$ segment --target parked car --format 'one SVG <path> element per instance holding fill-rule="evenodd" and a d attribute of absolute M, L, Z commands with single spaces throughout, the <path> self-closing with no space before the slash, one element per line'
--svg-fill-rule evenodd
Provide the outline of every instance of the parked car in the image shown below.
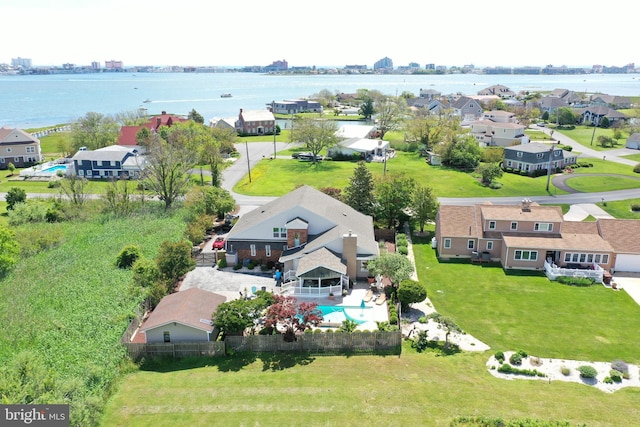
<path fill-rule="evenodd" d="M 296 152 L 292 154 L 292 158 L 297 159 L 301 158 L 302 157 L 308 157 L 312 156 L 312 153 L 310 152 Z"/>
<path fill-rule="evenodd" d="M 213 245 L 213 249 L 223 249 L 225 244 L 225 241 L 224 237 L 218 237 L 214 240 Z"/>

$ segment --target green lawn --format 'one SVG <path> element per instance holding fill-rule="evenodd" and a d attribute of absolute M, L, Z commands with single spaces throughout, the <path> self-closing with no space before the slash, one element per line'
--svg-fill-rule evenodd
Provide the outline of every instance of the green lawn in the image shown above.
<path fill-rule="evenodd" d="M 599 151 L 605 151 L 613 149 L 623 148 L 625 144 L 626 138 L 630 135 L 626 132 L 622 132 L 623 136 L 613 148 L 603 148 L 598 143 L 598 136 L 604 135 L 613 138 L 614 134 L 613 129 L 596 128 L 594 136 L 594 127 L 580 125 L 571 130 L 567 129 L 555 129 L 554 132 L 558 132 L 574 140 L 584 146 L 591 149 Z"/>
<path fill-rule="evenodd" d="M 438 262 L 427 238 L 414 241 L 414 251 L 420 279 L 427 285 L 428 295 L 439 312 L 453 318 L 464 330 L 497 350 L 523 350 L 542 357 L 600 361 L 621 359 L 634 363 L 640 363 L 639 343 L 630 337 L 640 326 L 640 307 L 624 292 L 616 292 L 601 286 L 583 288 L 566 286 L 550 281 L 540 272 L 505 272 L 501 267 L 473 265 L 466 262 Z"/>
<path fill-rule="evenodd" d="M 597 203 L 598 206 L 613 216 L 618 219 L 633 219 L 640 220 L 640 212 L 635 212 L 631 210 L 631 205 L 634 204 L 640 205 L 640 198 L 633 199 L 618 201 L 611 201 L 603 203 L 601 202 Z"/>
<path fill-rule="evenodd" d="M 566 184 L 577 191 L 584 192 L 591 192 L 614 191 L 619 190 L 640 188 L 640 180 L 636 180 L 623 177 L 581 176 L 575 175 L 566 180 Z"/>
<path fill-rule="evenodd" d="M 401 357 L 363 356 L 292 356 L 284 354 L 267 354 L 260 357 L 211 358 L 194 361 L 188 360 L 154 366 L 126 377 L 108 404 L 102 423 L 103 427 L 130 426 L 301 426 L 449 426 L 453 419 L 463 416 L 478 416 L 525 419 L 562 420 L 591 427 L 634 425 L 640 424 L 640 412 L 638 408 L 639 389 L 624 389 L 611 395 L 581 384 L 527 380 L 508 381 L 495 378 L 487 372 L 485 364 L 490 354 L 463 353 L 452 356 L 438 357 L 432 353 L 416 353 L 406 345 Z"/>
<path fill-rule="evenodd" d="M 582 167 L 574 168 L 574 173 L 581 174 L 599 173 L 627 175 L 630 176 L 639 177 L 640 175 L 633 172 L 633 167 L 631 166 L 601 159 L 591 158 L 579 158 L 578 161 L 580 163 L 584 162 L 593 165 L 592 167 Z"/>
<path fill-rule="evenodd" d="M 431 186 L 439 197 L 482 197 L 517 196 L 522 194 L 522 189 L 527 187 L 528 195 L 546 195 L 546 176 L 534 178 L 520 176 L 516 174 L 505 174 L 498 181 L 503 184 L 501 189 L 493 190 L 480 184 L 479 180 L 471 174 L 444 167 L 434 167 L 426 164 L 425 159 L 420 157 L 415 153 L 398 152 L 396 157 L 387 162 L 386 173 L 390 174 L 401 173 L 414 177 L 418 182 Z M 234 192 L 249 195 L 280 196 L 291 191 L 300 185 L 310 185 L 317 188 L 330 187 L 343 188 L 347 186 L 356 165 L 355 162 L 326 161 L 315 164 L 290 159 L 262 160 L 251 172 L 252 182 L 250 183 L 247 175 L 234 188 Z M 374 177 L 383 177 L 384 163 L 367 163 Z M 564 194 L 553 187 L 550 194 Z"/>
<path fill-rule="evenodd" d="M 636 161 L 640 163 L 640 153 L 638 154 L 633 154 L 625 156 L 623 157 L 626 159 L 632 160 Z"/>

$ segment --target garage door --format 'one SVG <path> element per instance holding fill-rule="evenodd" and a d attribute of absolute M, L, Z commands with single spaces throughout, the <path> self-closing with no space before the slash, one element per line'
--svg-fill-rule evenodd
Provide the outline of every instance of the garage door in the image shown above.
<path fill-rule="evenodd" d="M 640 272 L 640 255 L 618 254 L 616 258 L 615 271 L 626 272 Z"/>

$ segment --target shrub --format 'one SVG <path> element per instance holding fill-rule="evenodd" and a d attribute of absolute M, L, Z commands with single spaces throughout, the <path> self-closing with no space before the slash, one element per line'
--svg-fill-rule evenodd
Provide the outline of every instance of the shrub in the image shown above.
<path fill-rule="evenodd" d="M 586 287 L 594 285 L 595 283 L 594 279 L 589 278 L 571 277 L 565 276 L 561 276 L 556 279 L 560 283 L 572 286 L 582 287 Z"/>
<path fill-rule="evenodd" d="M 398 248 L 398 253 L 400 253 L 402 255 L 408 255 L 408 248 L 403 246 L 399 247 Z"/>
<path fill-rule="evenodd" d="M 622 380 L 622 373 L 616 370 L 612 369 L 609 374 L 612 381 L 616 383 L 620 383 Z"/>
<path fill-rule="evenodd" d="M 227 264 L 226 257 L 221 257 L 218 261 L 218 267 L 221 268 L 226 268 L 227 266 Z"/>
<path fill-rule="evenodd" d="M 419 331 L 418 335 L 414 338 L 412 343 L 412 347 L 416 349 L 416 351 L 421 352 L 428 348 L 429 345 L 429 341 L 427 335 L 427 331 L 421 330 L 423 331 Z"/>
<path fill-rule="evenodd" d="M 505 358 L 504 354 L 502 351 L 498 351 L 494 356 L 497 361 L 501 364 L 504 362 Z"/>
<path fill-rule="evenodd" d="M 393 325 L 397 325 L 399 320 L 399 319 L 395 305 L 389 305 L 389 323 Z"/>
<path fill-rule="evenodd" d="M 615 370 L 623 374 L 628 374 L 629 372 L 629 367 L 627 363 L 621 360 L 615 360 L 611 362 L 611 369 Z"/>
<path fill-rule="evenodd" d="M 421 316 L 418 318 L 418 322 L 422 324 L 426 324 L 428 321 L 427 317 L 425 316 Z"/>
<path fill-rule="evenodd" d="M 530 362 L 532 366 L 538 367 L 542 365 L 543 363 L 542 359 L 541 359 L 538 357 L 532 357 L 534 356 L 530 357 Z"/>
<path fill-rule="evenodd" d="M 523 350 L 518 350 L 517 353 L 523 358 L 527 358 L 528 356 L 527 352 L 526 352 Z"/>
<path fill-rule="evenodd" d="M 563 365 L 560 369 L 561 373 L 565 376 L 569 376 L 571 373 L 571 369 Z"/>
<path fill-rule="evenodd" d="M 47 185 L 48 188 L 57 188 L 61 186 L 61 182 L 59 180 L 55 180 L 53 181 L 49 181 Z"/>
<path fill-rule="evenodd" d="M 533 376 L 544 377 L 547 375 L 542 372 L 538 371 L 535 369 L 531 370 L 527 369 L 521 369 L 515 368 L 508 364 L 503 364 L 498 368 L 498 372 L 502 373 L 522 375 L 529 376 Z"/>
<path fill-rule="evenodd" d="M 399 233 L 396 237 L 396 244 L 400 245 L 402 243 L 408 243 L 408 241 L 406 235 L 403 233 Z"/>
<path fill-rule="evenodd" d="M 514 365 L 518 366 L 522 364 L 522 356 L 518 353 L 514 353 L 510 356 L 509 361 L 510 365 Z"/>
<path fill-rule="evenodd" d="M 241 263 L 237 263 L 233 266 L 233 270 L 240 270 L 242 268 L 242 264 Z"/>
<path fill-rule="evenodd" d="M 587 365 L 583 365 L 578 368 L 578 370 L 581 378 L 589 379 L 596 378 L 597 376 L 597 371 L 594 367 Z"/>
<path fill-rule="evenodd" d="M 489 185 L 489 188 L 492 189 L 496 190 L 502 188 L 502 183 L 496 181 L 492 181 Z"/>
<path fill-rule="evenodd" d="M 634 212 L 639 212 L 640 210 L 640 204 L 634 203 L 635 204 L 631 204 L 631 210 Z"/>
<path fill-rule="evenodd" d="M 610 377 L 605 377 L 603 381 L 606 384 L 612 384 L 613 382 L 612 378 Z"/>
<path fill-rule="evenodd" d="M 640 163 L 639 163 L 635 165 L 633 169 L 633 172 L 638 173 L 640 173 Z"/>
<path fill-rule="evenodd" d="M 135 245 L 126 245 L 120 252 L 117 256 L 116 261 L 116 266 L 122 269 L 126 269 L 130 268 L 141 255 L 140 248 Z"/>

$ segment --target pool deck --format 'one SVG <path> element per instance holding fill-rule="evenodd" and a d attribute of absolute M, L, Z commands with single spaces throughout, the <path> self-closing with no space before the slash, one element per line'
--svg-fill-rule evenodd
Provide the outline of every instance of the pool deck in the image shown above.
<path fill-rule="evenodd" d="M 369 288 L 369 283 L 355 283 L 354 289 L 350 289 L 348 295 L 344 297 L 338 295 L 332 300 L 327 297 L 315 298 L 304 298 L 298 297 L 298 301 L 305 301 L 317 303 L 319 305 L 356 307 L 360 307 L 363 300 Z M 361 330 L 375 331 L 378 328 L 376 322 L 381 321 L 388 321 L 387 302 L 377 305 L 374 298 L 369 302 L 365 302 L 365 306 L 372 310 L 372 320 L 359 325 L 356 329 Z"/>

